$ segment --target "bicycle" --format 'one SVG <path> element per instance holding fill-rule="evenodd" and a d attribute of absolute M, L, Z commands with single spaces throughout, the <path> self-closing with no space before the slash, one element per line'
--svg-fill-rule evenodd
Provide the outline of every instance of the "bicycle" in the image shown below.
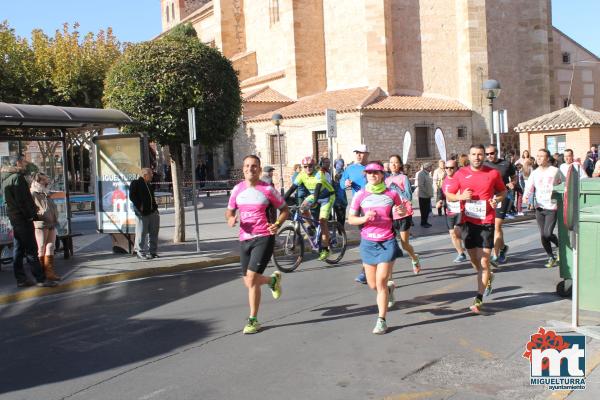
<path fill-rule="evenodd" d="M 293 271 L 300 265 L 303 260 L 304 254 L 304 238 L 308 241 L 312 251 L 319 252 L 321 241 L 321 226 L 317 220 L 303 216 L 298 206 L 293 206 L 289 208 L 292 213 L 292 224 L 283 227 L 277 234 L 275 240 L 275 246 L 273 254 L 273 261 L 278 270 L 288 273 Z M 344 256 L 347 246 L 347 236 L 344 228 L 339 222 L 329 220 L 328 224 L 330 235 L 329 247 L 330 253 L 325 262 L 329 264 L 337 264 Z M 306 224 L 312 224 L 311 229 Z"/>

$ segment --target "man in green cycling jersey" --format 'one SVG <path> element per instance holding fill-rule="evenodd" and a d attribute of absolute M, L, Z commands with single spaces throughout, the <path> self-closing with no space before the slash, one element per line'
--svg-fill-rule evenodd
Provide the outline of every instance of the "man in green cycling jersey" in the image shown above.
<path fill-rule="evenodd" d="M 287 200 L 300 185 L 304 185 L 310 194 L 303 202 L 301 208 L 306 210 L 302 212 L 305 217 L 310 218 L 310 212 L 306 209 L 320 206 L 319 217 L 318 217 L 322 232 L 321 247 L 318 260 L 325 260 L 329 255 L 329 231 L 327 222 L 332 208 L 335 201 L 335 192 L 332 185 L 326 178 L 325 174 L 315 169 L 315 163 L 312 157 L 309 156 L 302 159 L 301 165 L 303 169 L 297 176 L 292 185 L 284 195 Z"/>

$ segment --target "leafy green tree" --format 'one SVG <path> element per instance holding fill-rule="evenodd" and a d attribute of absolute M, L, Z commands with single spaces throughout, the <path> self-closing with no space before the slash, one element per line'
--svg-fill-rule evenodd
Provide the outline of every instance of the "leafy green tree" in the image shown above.
<path fill-rule="evenodd" d="M 14 30 L 9 27 L 8 23 L 5 21 L 0 24 L 0 101 L 10 103 L 15 103 L 28 102 L 32 100 L 34 93 L 34 86 L 36 78 L 34 55 L 26 40 L 19 37 L 15 34 Z"/>
<path fill-rule="evenodd" d="M 191 24 L 174 28 L 171 34 L 157 40 L 130 46 L 108 73 L 105 86 L 105 104 L 123 111 L 141 122 L 152 140 L 169 147 L 176 214 L 174 242 L 185 241 L 185 226 L 184 211 L 181 193 L 182 145 L 188 142 L 187 108 L 196 107 L 196 122 L 200 144 L 212 147 L 232 137 L 236 130 L 241 112 L 241 97 L 237 75 L 230 62 L 218 50 L 208 47 L 199 41 Z"/>

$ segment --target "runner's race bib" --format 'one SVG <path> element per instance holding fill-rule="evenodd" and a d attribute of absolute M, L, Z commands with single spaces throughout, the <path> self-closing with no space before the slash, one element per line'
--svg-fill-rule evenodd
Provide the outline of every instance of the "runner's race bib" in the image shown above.
<path fill-rule="evenodd" d="M 468 200 L 465 204 L 465 215 L 472 218 L 476 218 L 484 220 L 486 216 L 486 200 Z"/>
<path fill-rule="evenodd" d="M 449 212 L 454 214 L 458 214 L 461 212 L 460 207 L 460 203 L 459 201 L 456 201 L 452 202 L 447 202 L 447 207 Z"/>

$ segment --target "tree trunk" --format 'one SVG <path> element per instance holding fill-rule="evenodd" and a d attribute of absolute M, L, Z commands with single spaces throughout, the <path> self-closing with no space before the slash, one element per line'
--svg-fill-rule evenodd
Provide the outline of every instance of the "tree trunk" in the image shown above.
<path fill-rule="evenodd" d="M 175 225 L 173 241 L 177 243 L 185 242 L 185 202 L 182 194 L 183 190 L 182 173 L 182 149 L 180 145 L 170 145 L 169 149 L 171 157 L 171 167 L 173 191 L 174 205 Z"/>

